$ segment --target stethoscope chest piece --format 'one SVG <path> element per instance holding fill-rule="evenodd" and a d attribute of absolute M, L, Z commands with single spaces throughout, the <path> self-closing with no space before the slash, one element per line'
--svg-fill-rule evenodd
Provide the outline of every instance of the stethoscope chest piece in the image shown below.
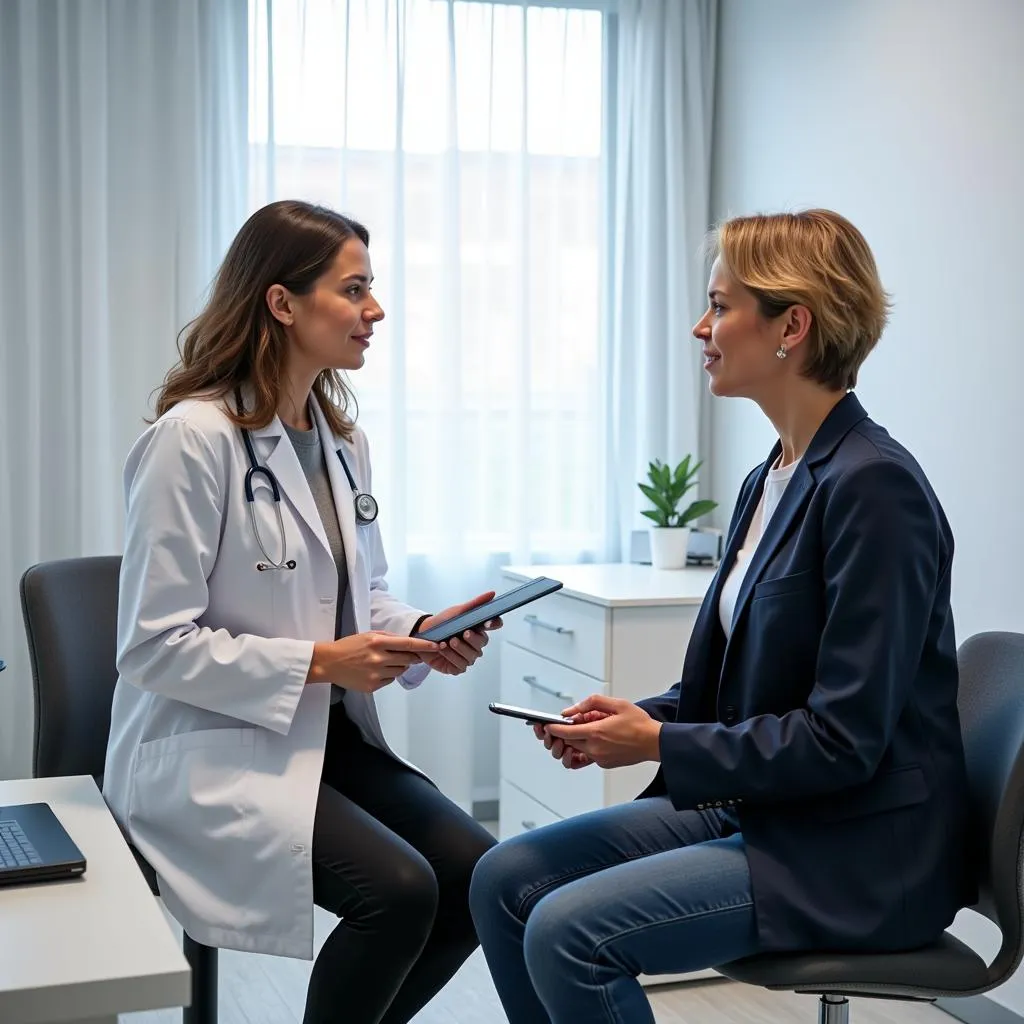
<path fill-rule="evenodd" d="M 375 499 L 369 494 L 364 492 L 355 494 L 354 502 L 356 518 L 360 525 L 368 525 L 374 522 L 378 515 L 378 505 Z"/>

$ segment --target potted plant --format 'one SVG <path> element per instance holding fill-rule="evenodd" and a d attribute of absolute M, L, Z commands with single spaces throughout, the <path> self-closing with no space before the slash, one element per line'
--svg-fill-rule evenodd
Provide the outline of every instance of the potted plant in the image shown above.
<path fill-rule="evenodd" d="M 703 462 L 691 465 L 691 456 L 687 455 L 673 471 L 670 466 L 657 459 L 650 463 L 648 473 L 649 483 L 642 482 L 637 485 L 655 508 L 641 512 L 655 524 L 650 531 L 650 540 L 652 564 L 655 569 L 681 569 L 685 567 L 690 531 L 689 523 L 717 508 L 717 503 L 710 500 L 694 500 L 680 512 L 678 508 L 680 501 L 697 483 L 696 475 Z"/>

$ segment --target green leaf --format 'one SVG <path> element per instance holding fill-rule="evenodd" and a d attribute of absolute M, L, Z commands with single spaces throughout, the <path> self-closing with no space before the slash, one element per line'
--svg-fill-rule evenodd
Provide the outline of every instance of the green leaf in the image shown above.
<path fill-rule="evenodd" d="M 699 500 L 692 503 L 680 516 L 680 524 L 684 525 L 707 514 L 716 508 L 718 503 L 711 500 Z"/>
<path fill-rule="evenodd" d="M 638 484 L 639 487 L 642 492 L 655 506 L 661 512 L 666 515 L 671 515 L 674 511 L 674 506 L 668 501 L 667 497 L 654 488 L 644 484 Z"/>
<path fill-rule="evenodd" d="M 685 481 L 678 484 L 673 487 L 673 493 L 674 501 L 677 502 L 689 491 L 696 486 L 696 481 L 685 482 Z"/>
<path fill-rule="evenodd" d="M 663 514 L 657 511 L 648 510 L 644 510 L 641 514 L 653 521 L 658 527 L 666 527 L 668 524 L 667 517 Z"/>

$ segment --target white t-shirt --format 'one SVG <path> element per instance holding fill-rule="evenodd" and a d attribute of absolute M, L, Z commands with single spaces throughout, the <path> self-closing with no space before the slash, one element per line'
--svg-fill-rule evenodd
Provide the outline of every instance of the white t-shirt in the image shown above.
<path fill-rule="evenodd" d="M 748 532 L 734 564 L 722 588 L 719 604 L 719 613 L 721 624 L 727 638 L 731 635 L 736 602 L 751 559 L 800 461 L 796 460 L 784 468 L 774 468 L 769 471 L 761 498 L 750 525 Z"/>

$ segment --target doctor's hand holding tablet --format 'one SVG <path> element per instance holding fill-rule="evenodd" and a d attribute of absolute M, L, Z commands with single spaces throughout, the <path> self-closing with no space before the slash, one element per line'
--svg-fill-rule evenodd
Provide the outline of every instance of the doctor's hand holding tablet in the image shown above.
<path fill-rule="evenodd" d="M 330 683 L 369 694 L 391 683 L 413 665 L 421 663 L 442 674 L 453 675 L 464 673 L 481 655 L 489 640 L 487 633 L 501 627 L 501 618 L 488 619 L 476 627 L 451 636 L 442 642 L 426 639 L 421 635 L 490 602 L 495 595 L 492 591 L 423 619 L 418 635 L 408 636 L 379 631 L 370 631 L 315 645 L 307 679 L 309 684 Z"/>

